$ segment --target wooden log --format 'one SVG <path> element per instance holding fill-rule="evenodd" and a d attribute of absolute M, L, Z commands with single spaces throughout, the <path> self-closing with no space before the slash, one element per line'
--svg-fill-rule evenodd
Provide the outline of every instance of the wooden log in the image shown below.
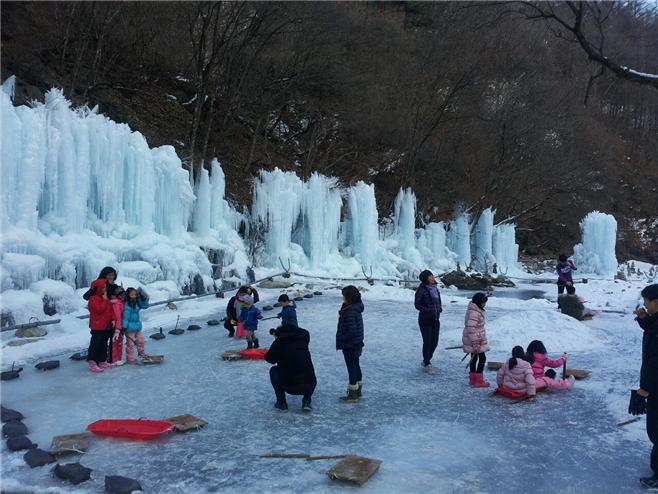
<path fill-rule="evenodd" d="M 490 370 L 498 370 L 503 366 L 503 362 L 489 361 L 487 363 L 487 369 Z"/>
<path fill-rule="evenodd" d="M 53 455 L 62 455 L 68 453 L 83 453 L 89 448 L 89 439 L 91 434 L 87 431 L 82 433 L 63 435 L 53 437 L 50 449 L 50 453 Z"/>
<path fill-rule="evenodd" d="M 222 359 L 222 360 L 231 361 L 239 360 L 244 359 L 243 355 L 241 354 L 237 351 L 225 351 L 220 355 Z"/>
<path fill-rule="evenodd" d="M 360 486 L 366 483 L 378 470 L 382 461 L 365 457 L 348 455 L 328 471 L 327 474 L 332 480 L 339 480 L 352 482 Z"/>
<path fill-rule="evenodd" d="M 587 378 L 590 374 L 590 371 L 578 369 L 573 369 L 567 368 L 565 372 L 566 376 L 573 375 L 575 379 L 580 380 Z"/>
<path fill-rule="evenodd" d="M 199 429 L 204 426 L 208 424 L 208 422 L 204 420 L 189 414 L 182 415 L 171 417 L 164 420 L 174 423 L 178 432 L 186 432 Z"/>

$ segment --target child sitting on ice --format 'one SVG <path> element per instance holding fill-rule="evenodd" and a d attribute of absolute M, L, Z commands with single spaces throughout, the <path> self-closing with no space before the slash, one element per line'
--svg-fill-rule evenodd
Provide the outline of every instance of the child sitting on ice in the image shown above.
<path fill-rule="evenodd" d="M 573 385 L 575 381 L 574 377 L 570 376 L 566 379 L 560 380 L 549 377 L 544 373 L 544 367 L 558 368 L 565 364 L 568 356 L 566 352 L 559 358 L 554 360 L 546 356 L 547 351 L 543 343 L 538 340 L 533 340 L 528 346 L 525 359 L 531 364 L 533 373 L 536 383 L 536 389 L 540 390 L 548 388 L 553 389 L 570 389 Z"/>
<path fill-rule="evenodd" d="M 122 324 L 123 331 L 126 337 L 126 356 L 127 364 L 137 364 L 134 353 L 134 347 L 137 346 L 137 352 L 139 356 L 143 358 L 147 356 L 144 351 L 144 337 L 142 333 L 142 325 L 140 315 L 140 311 L 149 307 L 149 300 L 148 296 L 140 287 L 139 291 L 132 287 L 126 289 L 126 301 L 123 315 Z"/>
<path fill-rule="evenodd" d="M 242 308 L 240 314 L 240 320 L 243 322 L 245 330 L 247 334 L 247 349 L 255 348 L 259 348 L 259 341 L 255 336 L 255 332 L 258 328 L 258 319 L 262 319 L 262 315 L 259 309 L 255 307 L 252 295 L 244 295 L 241 299 Z"/>
<path fill-rule="evenodd" d="M 295 302 L 290 300 L 287 294 L 283 294 L 278 297 L 278 301 L 282 307 L 281 312 L 276 316 L 281 319 L 281 326 L 293 326 L 298 327 L 297 315 L 296 314 L 296 306 Z"/>
<path fill-rule="evenodd" d="M 114 334 L 111 343 L 111 349 L 108 361 L 116 365 L 123 365 L 122 357 L 123 343 L 122 322 L 125 305 L 125 292 L 121 286 L 117 286 L 114 291 L 113 295 L 110 297 L 110 301 L 115 318 L 115 323 Z"/>
<path fill-rule="evenodd" d="M 558 305 L 562 313 L 570 316 L 578 320 L 588 320 L 601 312 L 586 308 L 584 304 L 585 300 L 584 298 L 573 294 L 563 294 L 558 297 Z"/>
<path fill-rule="evenodd" d="M 499 389 L 523 393 L 527 396 L 535 396 L 536 392 L 536 383 L 531 365 L 523 359 L 524 355 L 524 349 L 520 346 L 515 346 L 512 350 L 512 358 L 505 362 L 499 370 L 497 374 L 497 384 Z"/>
<path fill-rule="evenodd" d="M 471 354 L 469 381 L 470 385 L 476 387 L 489 387 L 489 383 L 484 378 L 483 372 L 486 360 L 486 353 L 489 349 L 485 328 L 485 308 L 488 298 L 483 292 L 477 292 L 472 298 L 465 315 L 465 326 L 463 332 L 463 352 Z"/>

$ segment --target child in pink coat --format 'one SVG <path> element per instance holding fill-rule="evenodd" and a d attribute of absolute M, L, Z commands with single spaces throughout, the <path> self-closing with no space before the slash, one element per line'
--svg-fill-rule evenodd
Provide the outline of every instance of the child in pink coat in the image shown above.
<path fill-rule="evenodd" d="M 489 383 L 485 381 L 483 374 L 486 358 L 485 352 L 490 349 L 487 340 L 485 326 L 485 308 L 488 298 L 485 293 L 479 292 L 472 297 L 472 301 L 469 303 L 465 317 L 465 324 L 463 332 L 463 352 L 471 354 L 469 381 L 470 385 L 476 387 L 489 387 Z"/>
<path fill-rule="evenodd" d="M 110 342 L 111 348 L 111 363 L 118 365 L 123 364 L 122 357 L 123 344 L 122 321 L 125 305 L 125 292 L 122 287 L 117 287 L 113 295 L 110 300 L 115 317 L 115 325 L 113 337 Z"/>
<path fill-rule="evenodd" d="M 544 367 L 559 368 L 567 361 L 567 352 L 557 359 L 551 359 L 546 356 L 547 351 L 543 343 L 538 340 L 533 340 L 529 345 L 526 352 L 526 360 L 531 364 L 536 384 L 537 391 L 548 388 L 553 389 L 570 389 L 573 385 L 576 379 L 571 375 L 567 379 L 561 380 L 551 378 L 545 375 L 544 371 Z"/>
<path fill-rule="evenodd" d="M 536 392 L 536 383 L 531 365 L 523 359 L 525 355 L 523 348 L 520 346 L 515 346 L 512 350 L 512 358 L 505 362 L 499 370 L 497 374 L 497 380 L 498 388 L 523 393 L 527 396 L 535 396 Z"/>

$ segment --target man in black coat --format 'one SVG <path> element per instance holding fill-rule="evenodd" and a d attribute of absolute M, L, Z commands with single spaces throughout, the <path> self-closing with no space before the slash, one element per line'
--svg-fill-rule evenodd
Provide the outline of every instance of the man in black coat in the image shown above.
<path fill-rule="evenodd" d="M 636 414 L 644 411 L 644 402 L 646 398 L 646 424 L 648 436 L 653 445 L 650 466 L 654 473 L 652 477 L 641 478 L 640 482 L 643 487 L 654 489 L 658 488 L 658 284 L 653 284 L 644 288 L 641 293 L 645 306 L 636 310 L 636 320 L 644 332 L 642 346 L 642 360 L 640 380 L 640 387 L 632 396 L 629 412 Z"/>
<path fill-rule="evenodd" d="M 423 355 L 423 360 L 421 364 L 424 371 L 430 374 L 434 373 L 431 363 L 432 358 L 439 341 L 440 321 L 440 315 L 442 311 L 442 305 L 441 298 L 437 283 L 432 272 L 428 270 L 425 270 L 420 273 L 419 278 L 421 283 L 416 290 L 415 295 L 415 307 L 419 312 L 418 321 L 423 341 L 422 351 Z"/>
<path fill-rule="evenodd" d="M 270 370 L 270 379 L 276 395 L 276 408 L 282 410 L 288 410 L 285 393 L 293 395 L 303 395 L 302 407 L 303 411 L 311 411 L 311 397 L 316 386 L 316 378 L 313 365 L 308 347 L 310 340 L 310 336 L 307 330 L 294 326 L 282 326 L 273 331 L 275 338 L 264 358 L 268 363 L 275 364 Z"/>

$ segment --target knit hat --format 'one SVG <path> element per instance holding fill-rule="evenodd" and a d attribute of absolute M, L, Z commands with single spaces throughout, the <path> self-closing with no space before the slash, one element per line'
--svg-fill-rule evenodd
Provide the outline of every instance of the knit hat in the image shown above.
<path fill-rule="evenodd" d="M 247 295 L 243 295 L 240 299 L 241 302 L 247 305 L 253 305 L 254 301 L 253 302 L 253 298 L 251 295 L 245 294 Z"/>
<path fill-rule="evenodd" d="M 419 276 L 420 281 L 424 284 L 427 284 L 428 280 L 430 276 L 433 276 L 433 273 L 429 270 L 425 270 L 421 272 Z"/>

